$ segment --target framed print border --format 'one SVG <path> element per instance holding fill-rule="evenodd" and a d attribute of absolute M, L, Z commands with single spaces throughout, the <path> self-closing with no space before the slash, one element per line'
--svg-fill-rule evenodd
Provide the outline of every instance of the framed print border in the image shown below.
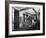
<path fill-rule="evenodd" d="M 18 1 L 5 1 L 5 37 L 18 37 L 29 36 L 34 36 L 45 35 L 45 3 L 39 2 L 24 2 L 20 1 L 22 2 Z M 9 4 L 19 4 L 17 3 L 22 4 L 20 3 L 24 4 L 28 4 L 31 5 L 29 4 L 38 5 L 43 5 L 43 33 L 32 34 L 28 34 L 18 35 L 9 35 L 9 26 L 8 21 L 9 23 Z"/>

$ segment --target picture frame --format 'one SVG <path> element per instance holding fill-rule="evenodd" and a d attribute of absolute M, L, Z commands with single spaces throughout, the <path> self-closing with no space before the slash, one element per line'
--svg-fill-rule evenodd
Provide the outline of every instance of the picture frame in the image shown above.
<path fill-rule="evenodd" d="M 23 1 L 23 2 L 22 1 L 5 1 L 5 35 L 6 37 L 40 36 L 40 35 L 45 35 L 45 3 L 42 3 L 42 2 L 25 2 Z M 18 25 L 21 27 L 18 27 Z M 24 22 L 23 24 L 22 22 Z M 36 24 L 37 26 L 35 26 Z M 13 20 L 13 19 L 15 19 Z M 38 27 L 36 28 L 36 27 Z M 29 29 L 29 28 L 31 28 Z M 23 19 L 24 19 L 24 20 Z M 23 21 L 22 21 L 23 20 Z M 21 21 L 21 22 L 20 21 Z M 25 23 L 26 23 L 26 24 Z"/>

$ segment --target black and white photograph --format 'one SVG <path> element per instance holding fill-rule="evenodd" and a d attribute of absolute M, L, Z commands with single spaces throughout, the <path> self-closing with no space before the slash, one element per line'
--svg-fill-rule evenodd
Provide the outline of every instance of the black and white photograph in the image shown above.
<path fill-rule="evenodd" d="M 43 5 L 45 4 L 43 3 L 33 3 L 33 2 L 29 4 L 28 5 L 28 1 L 26 5 L 26 1 L 25 3 L 14 3 L 16 4 L 12 3 L 14 4 L 10 3 L 9 6 L 9 10 L 8 8 L 9 13 L 9 17 L 7 18 L 9 18 L 8 23 L 8 31 L 9 29 L 8 33 L 10 33 L 7 35 L 24 35 L 33 34 L 31 35 L 35 34 L 37 34 L 35 35 L 40 34 L 38 35 L 43 34 L 44 30 L 44 22 L 43 24 L 44 20 L 43 18 L 44 16 L 43 17 L 44 13 L 43 14 L 44 10 L 44 7 L 43 9 L 44 6 Z"/>
<path fill-rule="evenodd" d="M 34 7 L 14 7 L 11 9 L 15 11 L 13 12 L 12 16 L 13 14 L 12 19 L 12 31 L 25 31 L 28 30 L 26 31 L 31 30 L 40 30 L 40 8 L 36 7 L 32 8 Z"/>

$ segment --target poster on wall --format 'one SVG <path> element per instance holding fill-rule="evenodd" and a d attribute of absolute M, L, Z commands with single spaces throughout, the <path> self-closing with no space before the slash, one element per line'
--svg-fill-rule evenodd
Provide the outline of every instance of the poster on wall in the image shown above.
<path fill-rule="evenodd" d="M 5 17 L 6 15 L 5 19 L 6 17 L 6 23 L 5 21 L 6 25 L 4 26 L 6 26 L 5 30 L 6 28 L 6 37 L 9 36 L 15 37 L 18 36 L 16 37 L 21 36 L 31 36 L 44 35 L 45 33 L 45 28 L 44 30 L 45 26 L 45 3 L 35 2 L 22 2 L 18 1 L 20 2 L 16 1 L 12 2 L 14 1 L 10 2 L 6 2 L 6 8 L 5 12 L 6 10 Z"/>

